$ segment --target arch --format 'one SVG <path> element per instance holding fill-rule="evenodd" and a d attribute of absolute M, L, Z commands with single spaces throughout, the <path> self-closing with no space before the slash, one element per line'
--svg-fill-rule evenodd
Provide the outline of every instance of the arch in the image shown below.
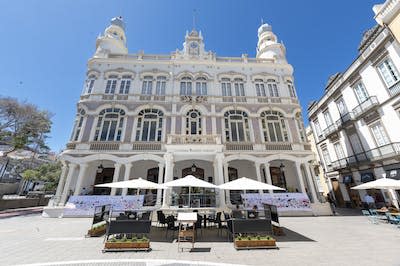
<path fill-rule="evenodd" d="M 245 74 L 233 71 L 228 71 L 230 72 L 223 72 L 218 74 L 217 77 L 218 81 L 221 82 L 222 78 L 230 78 L 228 79 L 234 80 L 235 78 L 239 78 L 243 79 L 244 83 L 245 81 L 246 83 L 247 77 Z"/>
<path fill-rule="evenodd" d="M 250 110 L 245 107 L 241 106 L 233 106 L 235 107 L 229 106 L 227 106 L 223 108 L 219 113 L 223 115 L 222 116 L 228 111 L 233 110 L 238 110 L 248 113 L 246 114 L 250 117 L 251 112 L 250 111 Z"/>
<path fill-rule="evenodd" d="M 178 112 L 178 113 L 182 114 L 186 114 L 190 109 L 196 109 L 200 111 L 203 117 L 204 116 L 209 115 L 210 113 L 204 105 L 190 105 L 186 104 L 188 105 L 183 105 Z"/>
<path fill-rule="evenodd" d="M 108 76 L 115 75 L 119 78 L 117 79 L 121 78 L 122 75 L 131 75 L 133 79 L 134 78 L 136 74 L 134 71 L 124 68 L 118 68 L 114 69 L 109 69 L 104 72 L 104 76 L 106 79 L 110 77 Z"/>
<path fill-rule="evenodd" d="M 154 108 L 147 108 L 141 110 L 138 114 L 136 121 L 134 130 L 136 134 L 135 135 L 135 141 L 155 141 L 160 142 L 163 138 L 163 130 L 165 123 L 165 119 L 164 114 L 161 110 Z"/>
<path fill-rule="evenodd" d="M 279 76 L 271 73 L 263 72 L 259 72 L 261 73 L 256 73 L 251 75 L 250 78 L 253 83 L 254 83 L 256 79 L 260 79 L 264 81 L 262 82 L 267 82 L 268 79 L 274 79 L 278 84 L 280 81 L 280 80 Z"/>
<path fill-rule="evenodd" d="M 159 69 L 154 69 L 150 70 L 144 70 L 138 74 L 140 80 L 143 80 L 145 76 L 152 76 L 154 81 L 159 76 L 165 76 L 168 81 L 171 77 L 170 73 Z"/>
<path fill-rule="evenodd" d="M 124 109 L 115 107 L 109 107 L 111 108 L 106 108 L 100 111 L 98 114 L 96 121 L 93 125 L 94 130 L 94 134 L 93 141 L 123 141 L 126 125 L 126 120 L 127 115 Z"/>
<path fill-rule="evenodd" d="M 264 162 L 266 161 L 268 162 L 276 160 L 287 160 L 295 162 L 303 163 L 307 163 L 308 161 L 313 159 L 313 154 L 306 155 L 302 157 L 298 157 L 293 155 L 282 153 L 278 154 L 273 154 L 262 158 Z"/>
<path fill-rule="evenodd" d="M 223 131 L 225 136 L 225 142 L 249 142 L 253 140 L 251 123 L 251 119 L 249 122 L 249 118 L 248 113 L 240 110 L 232 109 L 225 112 L 224 115 Z"/>
<path fill-rule="evenodd" d="M 88 77 L 92 75 L 94 75 L 97 80 L 100 76 L 101 74 L 101 72 L 99 70 L 95 69 L 90 69 L 86 72 L 86 76 Z"/>
<path fill-rule="evenodd" d="M 206 79 L 207 81 L 211 81 L 212 80 L 212 76 L 208 73 L 203 71 L 200 71 L 195 73 L 194 72 L 193 77 L 195 80 L 201 77 L 207 78 Z"/>
<path fill-rule="evenodd" d="M 133 113 L 136 117 L 142 110 L 147 109 L 158 109 L 163 112 L 164 116 L 165 116 L 170 113 L 163 107 L 163 106 L 155 104 L 147 104 L 145 105 L 141 105 L 135 108 L 133 112 Z"/>
<path fill-rule="evenodd" d="M 285 118 L 290 118 L 291 116 L 291 114 L 288 114 L 285 110 L 280 107 L 274 106 L 269 106 L 267 107 L 261 107 L 257 112 L 257 117 L 260 117 L 262 112 L 269 111 L 277 111 L 283 114 Z"/>
<path fill-rule="evenodd" d="M 159 163 L 164 164 L 164 158 L 153 154 L 146 153 L 142 154 L 138 154 L 131 156 L 122 158 L 115 155 L 109 154 L 100 153 L 86 156 L 84 157 L 74 157 L 68 154 L 63 153 L 60 155 L 60 159 L 67 162 L 80 164 L 84 163 L 88 163 L 96 161 L 107 160 L 113 161 L 113 162 L 122 164 L 135 162 L 137 161 L 148 160 L 155 161 Z"/>
<path fill-rule="evenodd" d="M 193 81 L 195 79 L 195 75 L 191 72 L 187 71 L 182 71 L 175 75 L 175 80 L 180 80 L 185 77 L 188 76 L 186 77 L 191 77 Z"/>
<path fill-rule="evenodd" d="M 260 128 L 262 132 L 263 140 L 265 142 L 289 142 L 289 137 L 287 120 L 281 112 L 272 110 L 268 110 L 261 113 L 259 118 L 260 124 Z"/>
<path fill-rule="evenodd" d="M 243 154 L 235 154 L 227 156 L 224 159 L 224 163 L 227 163 L 234 160 L 246 160 L 248 161 L 261 163 L 263 162 L 262 158 L 254 156 L 255 155 Z"/>
<path fill-rule="evenodd" d="M 199 110 L 193 108 L 187 111 L 186 114 L 184 123 L 182 123 L 183 127 L 183 131 L 181 132 L 185 132 L 187 136 L 188 135 L 199 135 L 204 134 L 204 118 Z"/>
<path fill-rule="evenodd" d="M 110 108 L 118 108 L 124 110 L 127 115 L 128 111 L 128 107 L 127 106 L 120 104 L 116 104 L 106 103 L 99 106 L 93 111 L 92 110 L 91 114 L 99 114 L 102 110 Z"/>

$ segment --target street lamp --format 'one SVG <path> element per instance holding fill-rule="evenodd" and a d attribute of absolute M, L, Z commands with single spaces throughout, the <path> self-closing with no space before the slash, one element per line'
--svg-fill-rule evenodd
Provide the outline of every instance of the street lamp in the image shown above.
<path fill-rule="evenodd" d="M 194 172 L 196 172 L 197 168 L 195 164 L 193 163 L 191 167 L 191 171 Z"/>

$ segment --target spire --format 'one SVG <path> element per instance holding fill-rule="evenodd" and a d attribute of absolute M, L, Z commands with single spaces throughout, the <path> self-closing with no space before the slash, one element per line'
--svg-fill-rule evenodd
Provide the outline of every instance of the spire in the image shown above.
<path fill-rule="evenodd" d="M 274 60 L 286 60 L 285 55 L 285 49 L 283 44 L 278 43 L 278 39 L 276 35 L 272 32 L 272 26 L 267 23 L 266 24 L 262 18 L 261 20 L 261 25 L 258 29 L 258 35 L 257 54 L 257 58 L 267 59 Z"/>
<path fill-rule="evenodd" d="M 193 13 L 192 24 L 192 30 L 195 30 L 196 28 L 196 9 L 193 9 Z"/>
<path fill-rule="evenodd" d="M 107 27 L 102 35 L 97 38 L 96 43 L 96 50 L 95 57 L 106 57 L 110 54 L 127 54 L 128 50 L 126 44 L 125 28 L 125 24 L 121 16 L 112 18 L 110 23 L 111 25 Z"/>

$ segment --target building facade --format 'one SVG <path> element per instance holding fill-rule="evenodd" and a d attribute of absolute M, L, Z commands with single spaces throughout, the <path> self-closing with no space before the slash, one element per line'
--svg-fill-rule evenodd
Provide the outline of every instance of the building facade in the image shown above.
<path fill-rule="evenodd" d="M 323 96 L 319 101 L 311 104 L 308 110 L 310 124 L 314 135 L 319 156 L 323 164 L 330 189 L 339 206 L 361 207 L 366 191 L 351 190 L 353 186 L 387 176 L 396 179 L 400 179 L 400 82 L 400 45 L 388 27 L 377 24 L 365 33 L 358 49 L 359 53 L 357 59 L 342 73 L 338 73 L 330 77 Z M 372 190 L 368 192 L 374 196 L 378 206 L 388 204 L 397 204 L 398 194 L 394 191 Z M 377 6 L 373 10 L 380 10 Z"/>
<path fill-rule="evenodd" d="M 95 55 L 88 62 L 87 79 L 78 104 L 75 124 L 70 141 L 60 157 L 64 165 L 56 195 L 56 203 L 63 206 L 70 194 L 79 195 L 84 191 L 93 194 L 130 195 L 135 191 L 114 189 L 109 190 L 92 187 L 96 184 L 126 180 L 141 177 L 155 182 L 162 183 L 191 174 L 217 185 L 244 176 L 285 188 L 289 191 L 307 193 L 313 202 L 319 202 L 309 163 L 314 158 L 306 140 L 299 101 L 295 91 L 292 66 L 286 61 L 285 48 L 277 39 L 270 25 L 264 23 L 258 30 L 257 57 L 249 58 L 245 53 L 240 57 L 219 57 L 211 51 L 206 51 L 202 34 L 194 29 L 186 34 L 182 50 L 177 50 L 168 55 L 129 54 L 127 49 L 124 23 L 121 18 L 114 18 L 102 36 L 97 38 Z M 177 197 L 184 199 L 188 191 L 183 188 L 163 191 L 144 190 L 146 206 L 165 206 L 178 205 Z M 222 207 L 236 204 L 240 199 L 237 192 L 199 190 L 192 192 L 201 195 L 200 205 Z"/>

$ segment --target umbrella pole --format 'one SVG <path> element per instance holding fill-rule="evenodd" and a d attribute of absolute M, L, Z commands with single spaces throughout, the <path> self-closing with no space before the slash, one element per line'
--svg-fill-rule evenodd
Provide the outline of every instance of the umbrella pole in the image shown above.
<path fill-rule="evenodd" d="M 191 208 L 191 200 L 190 202 L 191 194 L 191 188 L 189 185 L 189 198 L 188 196 L 189 202 L 189 208 Z"/>

